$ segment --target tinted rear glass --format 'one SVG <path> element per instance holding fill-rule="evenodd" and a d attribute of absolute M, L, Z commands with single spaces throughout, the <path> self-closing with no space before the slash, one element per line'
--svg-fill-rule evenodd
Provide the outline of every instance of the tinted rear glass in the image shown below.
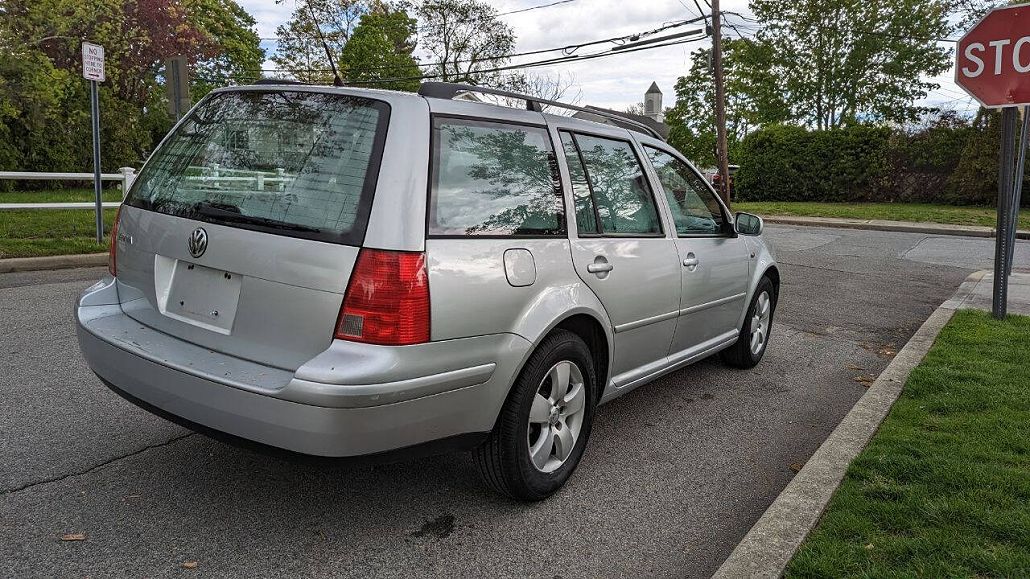
<path fill-rule="evenodd" d="M 564 211 L 560 181 L 548 134 L 544 128 L 480 121 L 445 118 L 436 118 L 433 127 L 433 178 L 429 217 L 429 231 L 430 235 L 459 236 L 543 236 L 563 235 L 565 230 Z"/>
<path fill-rule="evenodd" d="M 128 204 L 162 213 L 286 235 L 359 245 L 363 237 L 382 153 L 390 108 L 385 103 L 351 96 L 299 91 L 243 91 L 214 94 L 194 111 L 149 160 L 127 199 Z"/>

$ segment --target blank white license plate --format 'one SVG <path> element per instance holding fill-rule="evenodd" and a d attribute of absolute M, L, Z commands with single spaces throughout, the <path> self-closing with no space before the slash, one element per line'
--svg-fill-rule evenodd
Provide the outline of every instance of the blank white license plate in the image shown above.
<path fill-rule="evenodd" d="M 206 267 L 181 260 L 176 260 L 170 281 L 164 313 L 172 317 L 211 329 L 220 333 L 229 334 L 232 328 L 239 300 L 242 276 L 229 272 Z"/>

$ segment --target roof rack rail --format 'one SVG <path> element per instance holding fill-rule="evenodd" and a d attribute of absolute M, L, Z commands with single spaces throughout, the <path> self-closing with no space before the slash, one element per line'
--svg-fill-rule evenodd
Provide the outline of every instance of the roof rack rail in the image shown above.
<path fill-rule="evenodd" d="M 528 110 L 541 112 L 544 105 L 587 113 L 610 120 L 617 125 L 627 129 L 638 131 L 663 141 L 665 140 L 660 133 L 643 123 L 619 114 L 601 109 L 583 107 L 541 98 L 526 94 L 494 88 L 458 83 L 436 82 L 423 82 L 420 87 L 418 94 L 424 97 L 447 99 L 453 99 L 458 93 L 471 92 L 494 95 L 522 100 L 526 101 Z"/>
<path fill-rule="evenodd" d="M 267 78 L 262 78 L 255 81 L 252 85 L 307 85 L 310 83 L 289 79 Z"/>

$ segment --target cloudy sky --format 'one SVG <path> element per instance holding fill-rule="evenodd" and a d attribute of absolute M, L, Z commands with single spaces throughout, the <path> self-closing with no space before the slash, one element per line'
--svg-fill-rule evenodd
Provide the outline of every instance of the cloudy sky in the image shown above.
<path fill-rule="evenodd" d="M 693 0 L 573 0 L 561 4 L 501 16 L 514 29 L 518 39 L 517 52 L 546 49 L 653 30 L 666 24 L 699 16 Z M 676 79 L 689 69 L 689 52 L 709 42 L 696 42 L 596 59 L 580 63 L 570 62 L 547 68 L 535 68 L 536 72 L 574 77 L 574 90 L 582 91 L 579 103 L 621 109 L 642 101 L 644 92 L 654 80 L 664 93 L 664 105 L 671 106 L 675 98 L 673 89 Z M 257 19 L 259 32 L 268 55 L 274 51 L 275 28 L 287 20 L 295 5 L 295 0 L 286 0 L 280 4 L 267 0 L 237 0 Z M 930 94 L 924 103 L 951 109 L 973 110 L 970 98 L 951 81 L 953 72 L 949 71 L 934 80 L 943 86 Z M 487 0 L 502 13 L 549 4 L 557 0 Z M 723 0 L 723 10 L 750 16 L 746 0 Z M 755 25 L 729 15 L 728 22 L 735 24 L 741 34 L 750 35 Z M 556 56 L 561 53 L 550 53 L 519 59 L 526 62 Z M 582 54 L 604 50 L 611 45 L 600 45 L 581 49 Z M 670 30 L 662 34 L 691 30 L 693 25 Z M 707 7 L 703 0 L 697 0 L 702 7 Z M 269 61 L 265 68 L 274 68 Z"/>

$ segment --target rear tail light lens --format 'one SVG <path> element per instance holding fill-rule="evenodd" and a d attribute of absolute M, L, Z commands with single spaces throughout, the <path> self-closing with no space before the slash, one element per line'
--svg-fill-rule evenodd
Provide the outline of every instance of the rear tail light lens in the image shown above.
<path fill-rule="evenodd" d="M 118 228 L 120 217 L 121 205 L 117 210 L 111 231 L 111 235 L 109 243 L 109 254 L 108 267 L 109 273 L 113 276 L 117 276 L 117 250 Z"/>
<path fill-rule="evenodd" d="M 428 278 L 424 253 L 361 249 L 344 298 L 334 335 L 338 339 L 384 345 L 408 345 L 428 342 L 430 335 L 430 308 Z"/>

